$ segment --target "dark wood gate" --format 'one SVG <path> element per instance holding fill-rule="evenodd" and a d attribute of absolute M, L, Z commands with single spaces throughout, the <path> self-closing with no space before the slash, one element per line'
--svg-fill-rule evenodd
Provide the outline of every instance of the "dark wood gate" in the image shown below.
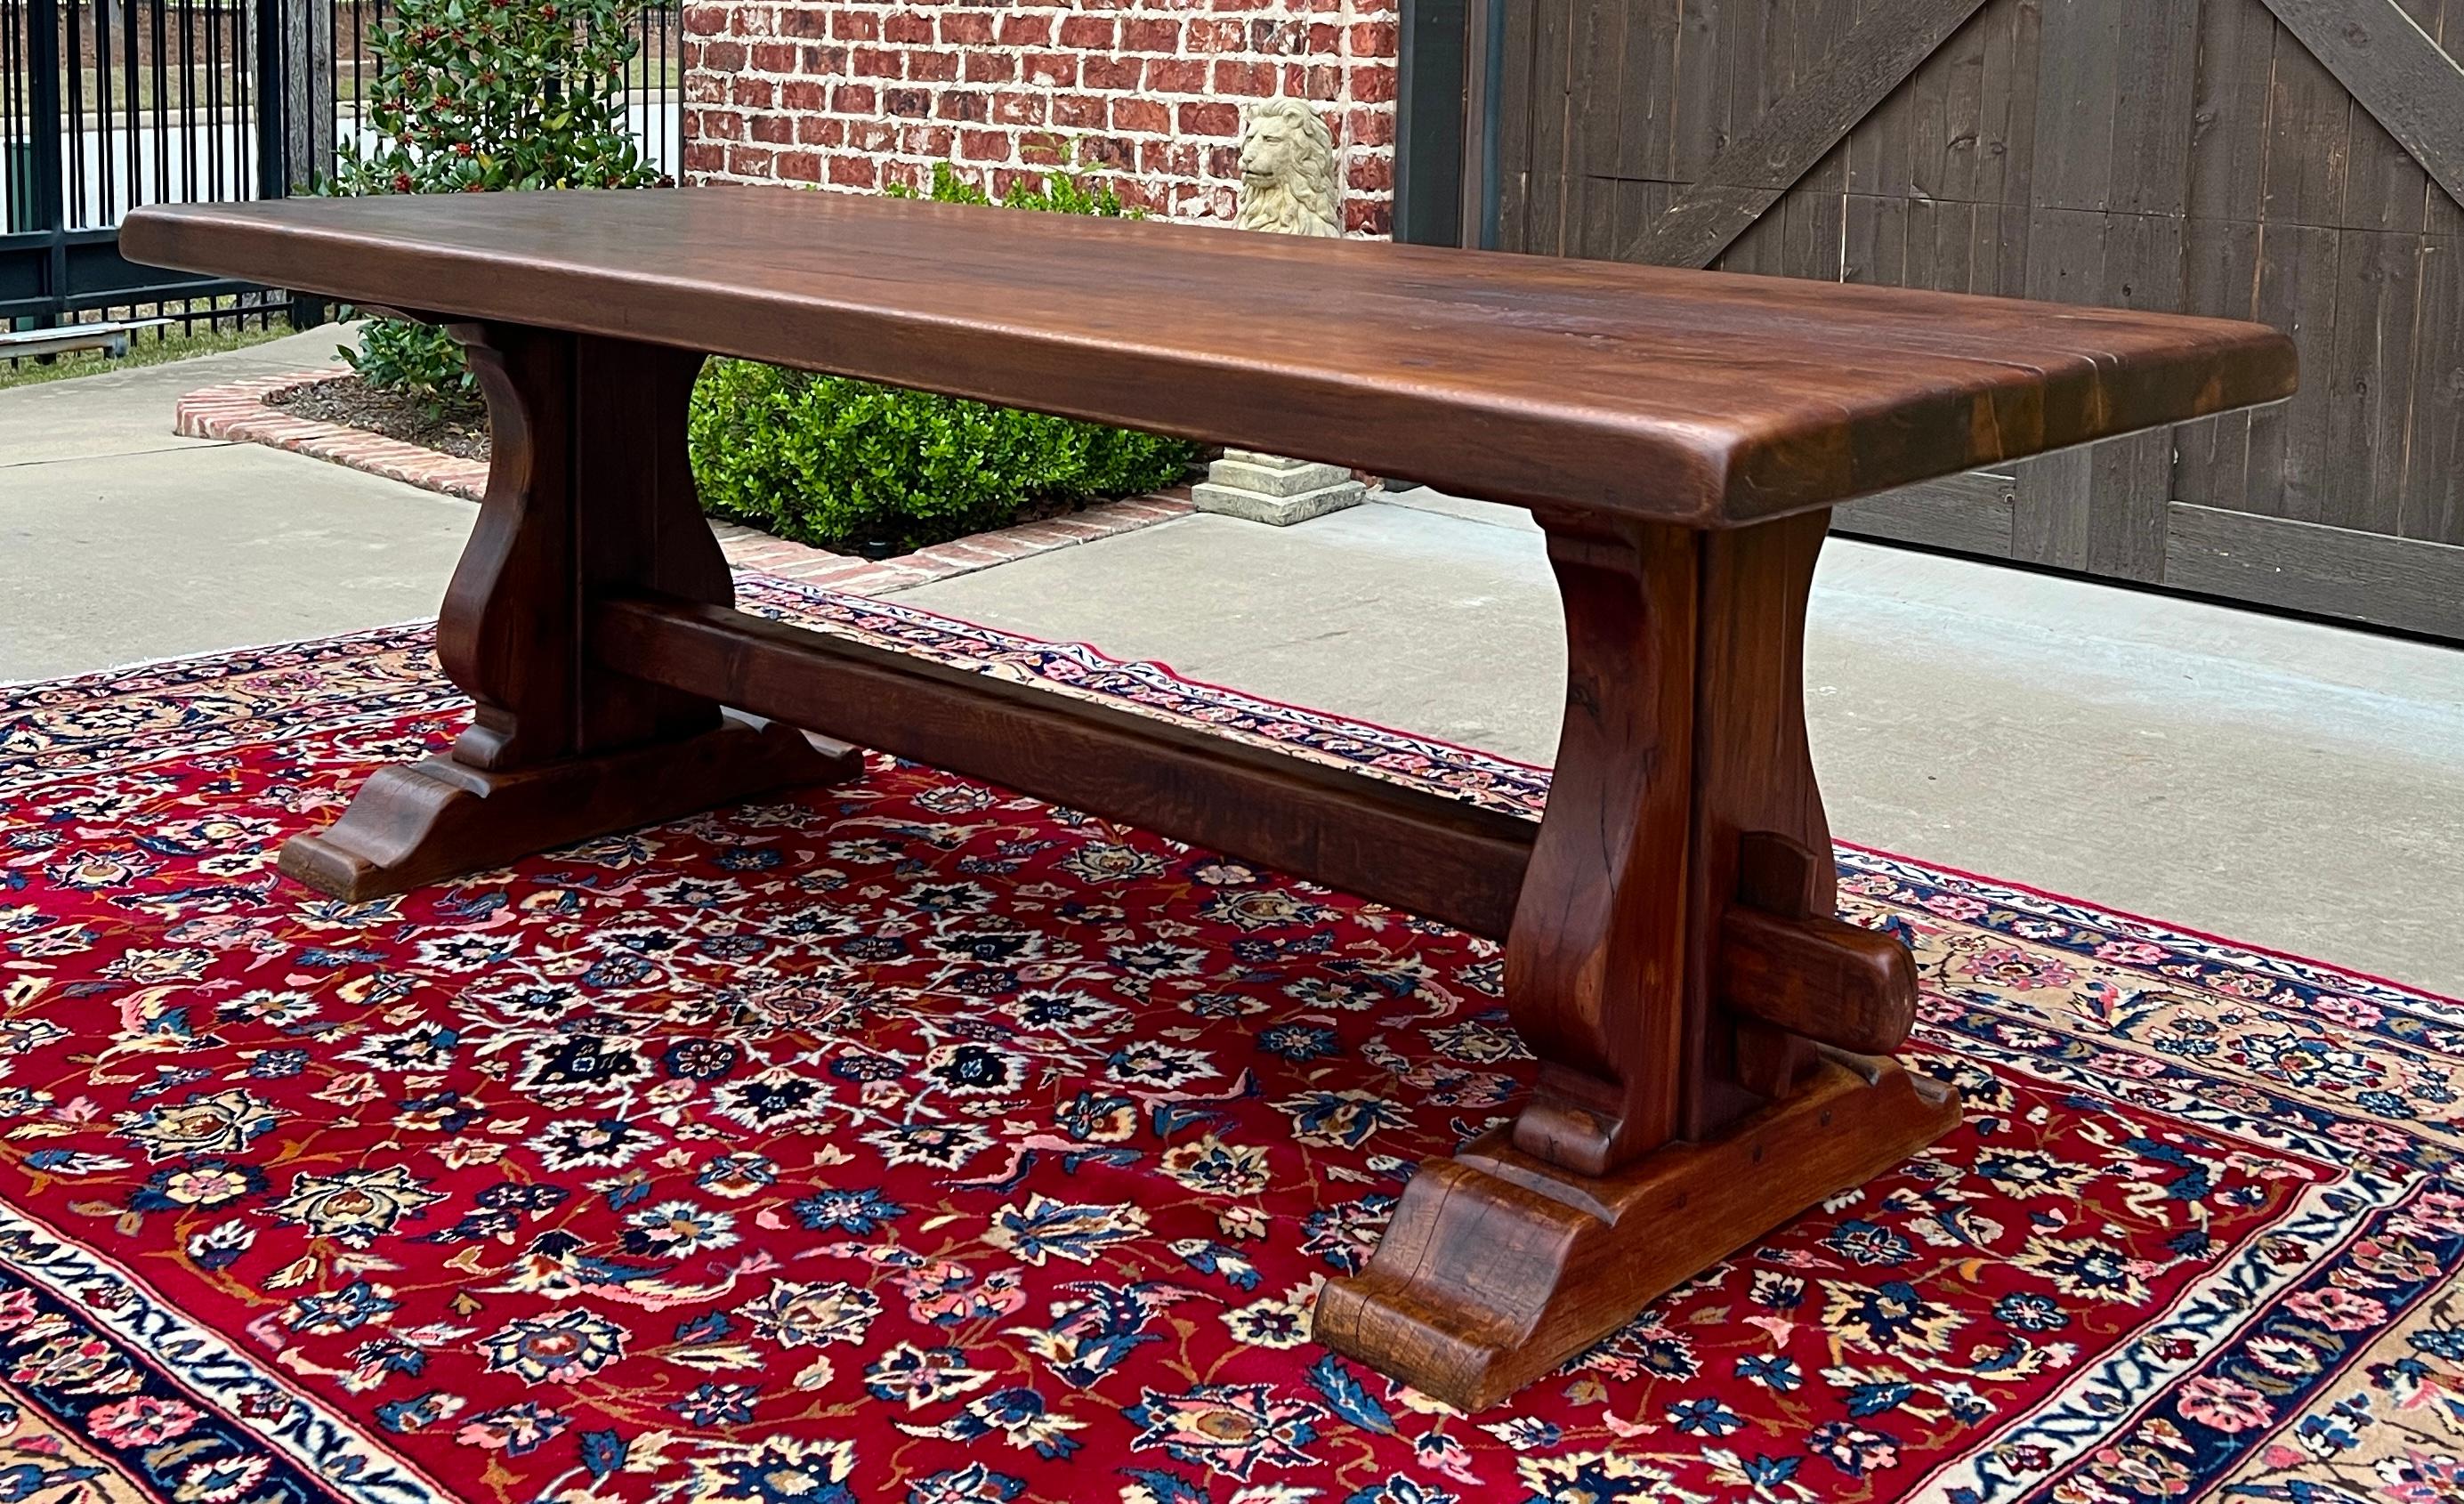
<path fill-rule="evenodd" d="M 1473 6 L 1471 51 L 1489 81 L 1473 87 L 1474 213 L 1507 249 L 2254 318 L 2294 333 L 2304 360 L 2304 390 L 2293 403 L 1867 500 L 1841 511 L 1842 529 L 2464 639 L 2464 0 L 1490 0 Z"/>

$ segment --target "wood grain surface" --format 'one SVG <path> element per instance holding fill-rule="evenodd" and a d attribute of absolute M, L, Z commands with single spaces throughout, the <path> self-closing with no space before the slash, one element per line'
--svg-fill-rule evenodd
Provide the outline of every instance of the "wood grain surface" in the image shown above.
<path fill-rule="evenodd" d="M 125 220 L 120 244 L 130 258 L 458 320 L 484 319 L 754 358 L 1227 443 L 1248 442 L 1500 501 L 1568 506 L 1701 526 L 1734 526 L 1985 464 L 2289 395 L 2297 375 L 2290 343 L 2256 324 L 1367 242 L 1307 241 L 1194 226 L 1090 219 L 844 195 L 748 188 L 395 197 L 147 207 Z"/>

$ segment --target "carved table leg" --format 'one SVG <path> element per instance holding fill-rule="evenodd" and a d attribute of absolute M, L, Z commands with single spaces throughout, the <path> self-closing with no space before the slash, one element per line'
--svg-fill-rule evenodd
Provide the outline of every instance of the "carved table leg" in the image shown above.
<path fill-rule="evenodd" d="M 1466 1410 L 1500 1401 L 1629 1320 L 1645 1303 L 1826 1197 L 1900 1162 L 1956 1122 L 1951 1094 L 1889 1061 L 1914 1018 L 1914 966 L 1895 942 L 1836 921 L 1829 841 L 1804 732 L 1801 668 L 1804 609 L 1828 517 L 1818 513 L 1722 535 L 1542 517 L 1569 619 L 1569 695 L 1555 774 L 1506 951 L 1506 998 L 1514 1026 L 1541 1063 L 1532 1097 L 1513 1124 L 1418 1170 L 1368 1268 L 1325 1288 L 1313 1322 L 1319 1340 Z"/>
<path fill-rule="evenodd" d="M 495 443 L 480 517 L 450 586 L 437 630 L 437 655 L 448 676 L 475 701 L 473 722 L 445 756 L 378 770 L 333 827 L 285 843 L 281 871 L 313 887 L 354 902 L 502 865 L 539 851 L 685 814 L 777 788 L 827 782 L 854 771 L 855 753 L 780 725 L 758 729 L 705 700 L 596 668 L 584 630 L 590 600 L 603 591 L 642 588 L 694 601 L 733 604 L 733 586 L 725 561 L 697 506 L 685 448 L 685 404 L 701 359 L 690 352 L 521 327 L 457 323 L 449 331 L 465 347 L 487 402 Z"/>

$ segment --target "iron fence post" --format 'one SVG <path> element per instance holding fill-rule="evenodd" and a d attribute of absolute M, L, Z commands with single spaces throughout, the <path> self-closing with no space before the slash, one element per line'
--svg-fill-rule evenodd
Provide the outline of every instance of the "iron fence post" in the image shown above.
<path fill-rule="evenodd" d="M 279 36 L 282 86 L 280 99 L 285 164 L 283 189 L 286 193 L 317 190 L 331 181 L 336 171 L 340 123 L 336 84 L 336 33 L 333 0 L 278 0 L 283 17 Z M 330 312 L 324 299 L 294 293 L 288 300 L 287 319 L 295 329 L 312 328 L 325 321 Z"/>
<path fill-rule="evenodd" d="M 284 188 L 286 192 L 311 191 L 333 178 L 339 127 L 334 83 L 335 49 L 333 0 L 278 0 L 282 22 L 278 30 L 280 76 L 280 112 L 283 123 Z"/>
<path fill-rule="evenodd" d="M 330 141 L 335 116 L 328 85 L 332 31 L 325 0 L 253 0 L 256 52 L 254 60 L 257 175 L 255 197 L 275 199 L 310 187 L 330 172 L 330 159 L 315 145 L 321 134 Z M 322 301 L 293 293 L 284 300 L 288 321 L 296 328 L 311 328 L 324 320 Z M 327 24 L 317 24 L 321 12 Z"/>
<path fill-rule="evenodd" d="M 253 5 L 253 77 L 256 173 L 254 197 L 267 198 L 285 196 L 289 179 L 285 158 L 286 130 L 283 78 L 283 0 L 241 0 Z"/>
<path fill-rule="evenodd" d="M 1397 87 L 1392 234 L 1397 241 L 1452 246 L 1461 242 L 1463 138 L 1465 126 L 1466 17 L 1464 0 L 1404 0 L 1399 12 Z"/>
<path fill-rule="evenodd" d="M 23 322 L 33 328 L 55 324 L 68 300 L 68 256 L 63 163 L 64 133 L 77 123 L 66 119 L 62 97 L 61 21 L 57 0 L 30 0 L 28 18 L 29 101 L 31 106 L 30 180 L 25 229 L 49 235 L 43 291 L 49 308 Z"/>

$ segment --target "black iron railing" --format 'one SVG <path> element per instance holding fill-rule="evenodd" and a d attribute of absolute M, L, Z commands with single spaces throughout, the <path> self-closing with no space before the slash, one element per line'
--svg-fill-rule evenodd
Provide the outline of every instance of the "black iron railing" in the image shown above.
<path fill-rule="evenodd" d="M 388 0 L 0 0 L 0 329 L 36 327 L 80 319 L 133 316 L 253 321 L 298 311 L 279 293 L 133 265 L 118 254 L 116 225 L 137 205 L 279 196 L 363 142 L 363 108 L 377 85 L 376 35 L 388 12 Z M 647 158 L 662 171 L 674 172 L 680 160 L 680 0 L 649 0 L 637 18 L 641 46 L 627 78 L 631 123 Z"/>

